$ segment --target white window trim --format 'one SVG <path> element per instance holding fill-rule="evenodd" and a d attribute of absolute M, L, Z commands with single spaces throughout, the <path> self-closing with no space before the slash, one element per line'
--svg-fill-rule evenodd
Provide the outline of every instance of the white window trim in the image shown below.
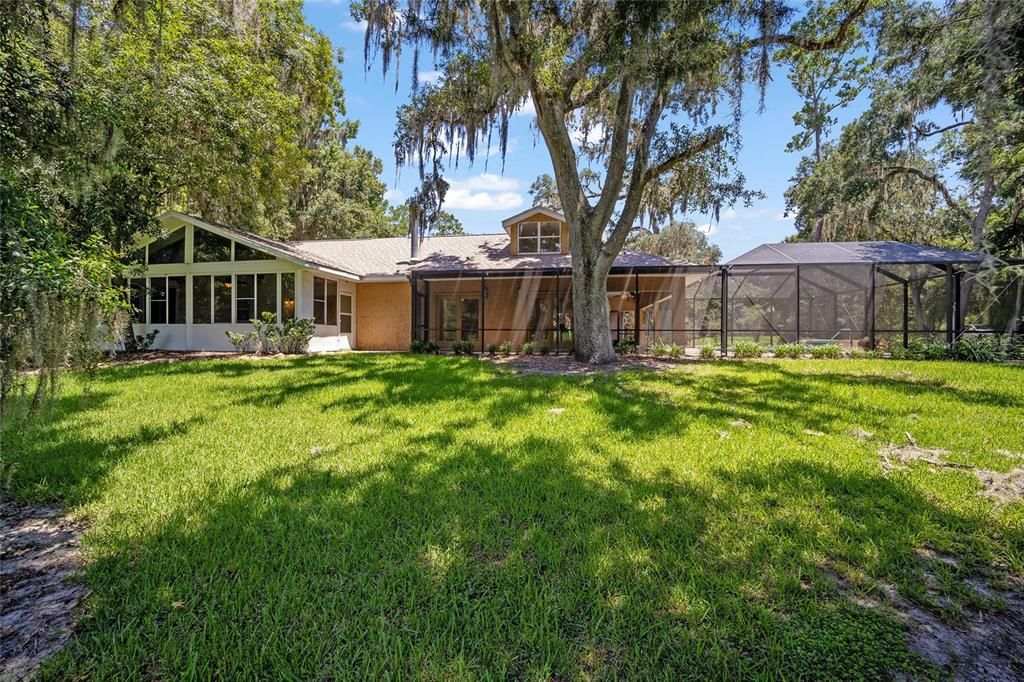
<path fill-rule="evenodd" d="M 525 221 L 517 225 L 518 253 L 523 254 L 556 254 L 562 252 L 561 235 L 561 224 L 555 221 Z M 553 250 L 541 250 L 541 238 L 553 238 L 557 239 L 557 248 Z M 526 225 L 537 225 L 537 236 L 522 236 L 522 228 Z M 542 226 L 546 225 L 555 225 L 556 229 L 556 234 L 543 234 Z M 524 242 L 531 245 L 527 250 L 523 248 Z"/>

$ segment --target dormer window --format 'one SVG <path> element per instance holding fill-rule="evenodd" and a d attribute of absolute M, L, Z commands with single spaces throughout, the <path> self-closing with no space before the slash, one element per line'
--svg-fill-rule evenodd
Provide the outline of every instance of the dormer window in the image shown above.
<path fill-rule="evenodd" d="M 518 253 L 523 254 L 550 253 L 561 253 L 561 232 L 560 223 L 553 221 L 543 222 L 524 222 L 519 224 L 518 241 Z"/>

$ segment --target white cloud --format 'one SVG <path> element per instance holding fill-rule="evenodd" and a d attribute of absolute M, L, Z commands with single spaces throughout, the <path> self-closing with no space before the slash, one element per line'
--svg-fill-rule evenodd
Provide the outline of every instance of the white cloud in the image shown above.
<path fill-rule="evenodd" d="M 453 210 L 508 211 L 522 206 L 524 201 L 523 195 L 519 191 L 519 181 L 514 178 L 505 177 L 490 173 L 483 173 L 463 180 L 448 179 L 449 187 L 443 206 L 445 210 Z"/>
<path fill-rule="evenodd" d="M 435 70 L 430 70 L 417 73 L 418 81 L 423 84 L 432 84 L 438 82 L 443 75 L 441 71 Z"/>
<path fill-rule="evenodd" d="M 710 222 L 705 224 L 697 226 L 697 230 L 701 232 L 707 236 L 711 236 L 718 233 L 718 225 L 714 223 Z"/>
<path fill-rule="evenodd" d="M 388 201 L 393 203 L 397 203 L 402 201 L 406 198 L 406 194 L 402 190 L 397 188 L 387 190 L 384 194 L 384 198 Z"/>
<path fill-rule="evenodd" d="M 578 146 L 582 146 L 585 141 L 587 145 L 595 145 L 602 139 L 605 133 L 605 126 L 601 123 L 595 123 L 586 133 L 585 139 L 582 128 L 573 125 L 569 130 L 570 137 L 574 145 Z"/>
<path fill-rule="evenodd" d="M 356 32 L 365 32 L 367 27 L 367 23 L 365 20 L 361 21 L 349 20 L 342 23 L 342 28 L 347 29 L 345 30 Z"/>
<path fill-rule="evenodd" d="M 525 100 L 513 113 L 514 116 L 527 117 L 536 117 L 536 111 L 532 97 L 528 96 Z"/>

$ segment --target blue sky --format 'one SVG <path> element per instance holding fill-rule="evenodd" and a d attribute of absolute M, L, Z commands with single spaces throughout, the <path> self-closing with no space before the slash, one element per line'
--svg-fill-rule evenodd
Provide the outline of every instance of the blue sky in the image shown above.
<path fill-rule="evenodd" d="M 784 216 L 784 192 L 800 157 L 784 150 L 796 130 L 791 116 L 802 104 L 780 69 L 766 92 L 766 111 L 758 115 L 756 94 L 751 89 L 746 98 L 742 128 L 743 145 L 738 158 L 738 168 L 746 176 L 749 188 L 761 190 L 766 197 L 749 207 L 724 208 L 716 225 L 707 214 L 687 216 L 710 233 L 710 240 L 720 246 L 727 260 L 761 243 L 780 241 L 793 232 L 792 220 Z M 405 198 L 418 184 L 417 171 L 412 167 L 401 168 L 396 178 L 393 144 L 396 107 L 407 101 L 409 90 L 408 59 L 404 60 L 399 90 L 395 93 L 393 72 L 384 81 L 378 63 L 367 72 L 364 67 L 363 50 L 364 27 L 353 21 L 345 0 L 307 1 L 305 12 L 310 22 L 330 37 L 336 46 L 344 48 L 343 79 L 346 95 L 347 117 L 361 122 L 356 143 L 370 149 L 385 162 L 383 178 L 389 188 L 388 198 L 395 201 Z M 451 185 L 444 207 L 459 218 L 468 232 L 499 233 L 501 220 L 530 206 L 529 186 L 538 175 L 552 171 L 540 134 L 532 126 L 533 116 L 527 112 L 512 120 L 504 172 L 497 154 L 469 165 L 464 159 L 445 176 Z M 421 80 L 429 80 L 431 73 L 421 64 Z M 857 113 L 848 109 L 843 120 Z"/>

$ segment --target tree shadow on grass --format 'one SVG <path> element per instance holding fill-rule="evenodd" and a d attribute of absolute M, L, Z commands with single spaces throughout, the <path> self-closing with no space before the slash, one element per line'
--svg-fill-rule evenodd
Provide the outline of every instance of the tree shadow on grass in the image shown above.
<path fill-rule="evenodd" d="M 706 678 L 729 677 L 879 678 L 915 666 L 904 646 L 901 623 L 879 610 L 857 606 L 833 589 L 822 563 L 896 583 L 906 580 L 919 545 L 984 532 L 982 519 L 952 514 L 900 481 L 797 460 L 783 467 L 754 465 L 739 473 L 720 471 L 697 483 L 666 469 L 644 476 L 622 459 L 586 465 L 560 440 L 529 435 L 497 445 L 447 430 L 418 438 L 411 454 L 363 468 L 347 467 L 341 458 L 313 458 L 301 464 L 269 470 L 254 480 L 226 489 L 211 489 L 190 508 L 173 514 L 142 537 L 109 532 L 90 572 L 90 618 L 68 652 L 47 669 L 46 676 L 114 677 L 135 670 L 147 677 L 189 677 L 200 671 L 227 678 L 538 677 Z"/>

